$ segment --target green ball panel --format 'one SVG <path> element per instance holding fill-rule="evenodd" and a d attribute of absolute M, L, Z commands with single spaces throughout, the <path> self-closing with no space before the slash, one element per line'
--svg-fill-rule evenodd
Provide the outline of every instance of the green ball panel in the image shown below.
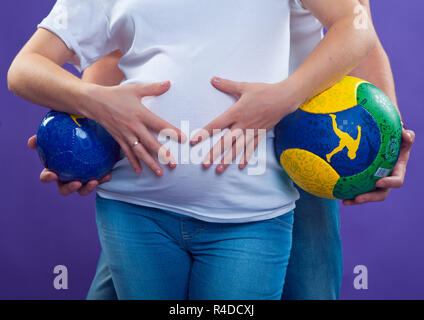
<path fill-rule="evenodd" d="M 400 150 L 402 129 L 399 115 L 395 107 L 389 98 L 378 88 L 368 83 L 362 83 L 357 90 L 357 102 L 371 114 L 376 121 L 379 127 L 381 135 L 381 146 L 376 158 L 372 164 L 364 171 L 356 175 L 339 179 L 334 189 L 333 193 L 336 198 L 343 199 L 351 199 L 361 194 L 374 190 L 376 181 L 390 174 L 398 158 Z"/>
<path fill-rule="evenodd" d="M 375 189 L 375 183 L 381 178 L 389 174 L 391 170 L 387 171 L 384 171 L 385 168 L 382 166 L 384 162 L 381 157 L 377 157 L 373 164 L 365 170 L 358 174 L 353 176 L 340 178 L 333 190 L 333 194 L 336 198 L 341 199 L 352 199 L 361 194 L 369 192 Z M 384 168 L 380 171 L 382 172 L 381 176 L 377 176 L 375 175 L 379 169 L 379 168 Z"/>

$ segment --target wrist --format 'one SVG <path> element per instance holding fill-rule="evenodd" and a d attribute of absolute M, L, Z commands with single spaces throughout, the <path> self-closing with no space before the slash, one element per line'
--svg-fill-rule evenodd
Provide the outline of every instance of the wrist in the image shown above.
<path fill-rule="evenodd" d="M 81 82 L 77 89 L 76 97 L 78 112 L 79 115 L 89 118 L 94 120 L 97 108 L 98 110 L 99 99 L 102 95 L 102 88 L 104 87 L 92 83 L 86 82 Z"/>
<path fill-rule="evenodd" d="M 301 86 L 291 77 L 290 77 L 276 84 L 276 87 L 278 98 L 277 97 L 279 107 L 281 110 L 283 116 L 294 112 L 304 103 L 306 99 L 302 97 L 301 90 L 300 91 Z"/>

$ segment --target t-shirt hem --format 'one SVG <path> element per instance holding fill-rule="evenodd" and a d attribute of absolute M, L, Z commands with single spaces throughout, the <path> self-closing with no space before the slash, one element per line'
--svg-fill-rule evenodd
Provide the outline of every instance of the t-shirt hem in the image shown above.
<path fill-rule="evenodd" d="M 160 209 L 169 211 L 207 222 L 216 223 L 244 223 L 260 221 L 271 219 L 282 215 L 290 212 L 295 209 L 295 200 L 283 206 L 273 210 L 269 210 L 261 214 L 257 215 L 240 218 L 219 218 L 207 216 L 185 209 L 181 208 L 168 206 L 152 201 L 143 200 L 128 196 L 116 195 L 115 193 L 102 190 L 98 190 L 97 195 L 103 198 L 120 201 L 126 202 L 132 204 Z"/>

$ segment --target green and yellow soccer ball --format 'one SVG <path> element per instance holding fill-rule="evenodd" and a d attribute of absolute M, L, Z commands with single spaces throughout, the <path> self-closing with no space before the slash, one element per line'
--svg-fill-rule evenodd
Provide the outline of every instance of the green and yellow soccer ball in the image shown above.
<path fill-rule="evenodd" d="M 275 128 L 275 148 L 277 157 L 286 172 L 298 186 L 310 193 L 320 197 L 332 199 L 351 199 L 358 195 L 374 190 L 376 181 L 390 174 L 399 156 L 401 141 L 402 126 L 397 110 L 388 97 L 377 87 L 363 80 L 352 77 L 346 77 L 337 84 L 305 103 L 295 112 L 284 118 Z"/>

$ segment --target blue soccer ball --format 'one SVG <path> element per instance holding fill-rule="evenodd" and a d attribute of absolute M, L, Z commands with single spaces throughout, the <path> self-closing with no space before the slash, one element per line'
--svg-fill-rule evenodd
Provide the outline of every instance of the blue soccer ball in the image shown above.
<path fill-rule="evenodd" d="M 85 183 L 94 179 L 98 180 L 105 176 L 119 159 L 120 155 L 120 146 L 104 128 L 94 121 L 87 118 L 54 111 L 50 111 L 42 120 L 37 133 L 37 150 L 43 165 L 57 174 L 60 181 L 67 182 L 76 180 Z"/>

